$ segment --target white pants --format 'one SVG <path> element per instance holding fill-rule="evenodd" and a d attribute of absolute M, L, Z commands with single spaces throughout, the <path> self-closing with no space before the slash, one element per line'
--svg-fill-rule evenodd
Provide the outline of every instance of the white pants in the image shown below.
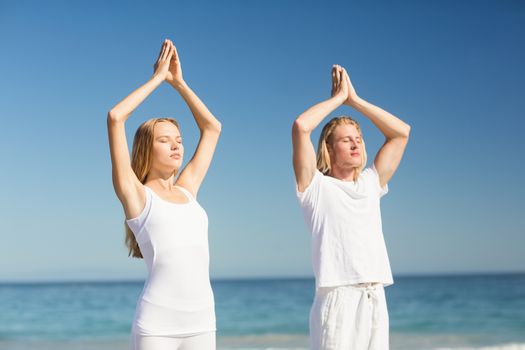
<path fill-rule="evenodd" d="M 144 336 L 133 333 L 131 335 L 131 339 L 130 350 L 216 350 L 216 343 L 215 332 L 207 332 L 205 333 L 200 333 L 192 335 L 182 336 Z"/>
<path fill-rule="evenodd" d="M 310 342 L 313 350 L 389 350 L 389 321 L 385 295 L 383 285 L 378 283 L 364 283 L 364 284 L 317 288 L 315 298 L 310 313 Z"/>

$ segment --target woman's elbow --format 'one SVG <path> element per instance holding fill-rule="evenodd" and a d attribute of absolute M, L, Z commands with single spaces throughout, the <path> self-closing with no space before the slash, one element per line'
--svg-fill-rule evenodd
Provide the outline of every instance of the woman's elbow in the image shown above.
<path fill-rule="evenodd" d="M 126 116 L 121 114 L 117 112 L 113 109 L 108 112 L 107 117 L 108 124 L 111 123 L 117 123 L 122 122 L 126 120 Z"/>
<path fill-rule="evenodd" d="M 108 123 L 113 122 L 115 122 L 119 120 L 119 115 L 114 110 L 110 110 L 107 115 L 107 119 Z"/>
<path fill-rule="evenodd" d="M 305 133 L 309 133 L 310 131 L 307 127 L 304 122 L 299 119 L 301 118 L 297 118 L 294 122 L 292 128 L 292 133 L 296 134 L 298 133 L 303 134 Z"/>
<path fill-rule="evenodd" d="M 408 124 L 405 124 L 405 128 L 404 135 L 408 140 L 410 134 L 411 128 L 412 127 Z"/>

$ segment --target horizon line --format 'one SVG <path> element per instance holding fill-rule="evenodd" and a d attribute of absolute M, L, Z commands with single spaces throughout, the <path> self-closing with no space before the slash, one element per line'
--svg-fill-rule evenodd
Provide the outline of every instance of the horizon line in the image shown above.
<path fill-rule="evenodd" d="M 142 283 L 146 280 L 143 278 L 103 278 L 73 279 L 51 279 L 42 279 L 0 280 L 0 285 L 27 284 L 64 284 L 117 283 Z M 423 273 L 419 272 L 413 273 L 404 273 L 394 274 L 394 283 L 396 278 L 424 278 L 455 277 L 498 276 L 521 275 L 525 275 L 525 270 L 520 271 L 486 271 L 466 272 L 433 272 Z M 282 276 L 261 275 L 263 276 L 230 276 L 214 277 L 210 279 L 211 282 L 236 281 L 257 281 L 280 280 L 315 280 L 314 276 L 296 275 Z"/>

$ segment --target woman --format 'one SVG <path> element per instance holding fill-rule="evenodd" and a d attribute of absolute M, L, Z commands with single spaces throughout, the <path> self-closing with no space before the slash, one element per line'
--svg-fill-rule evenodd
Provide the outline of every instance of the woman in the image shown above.
<path fill-rule="evenodd" d="M 357 349 L 388 349 L 388 337 L 389 331 L 388 314 L 383 286 L 393 283 L 390 267 L 382 231 L 380 208 L 380 198 L 389 191 L 387 184 L 397 168 L 403 155 L 409 136 L 410 126 L 389 113 L 358 97 L 344 68 L 337 65 L 332 68 L 332 97 L 308 109 L 295 120 L 292 133 L 293 145 L 293 163 L 296 180 L 298 198 L 312 236 L 312 258 L 316 282 L 316 292 L 310 315 L 310 336 L 312 349 Z M 349 117 L 333 118 L 323 127 L 316 156 L 310 135 L 323 119 L 342 104 L 352 107 L 367 117 L 384 134 L 386 141 L 377 154 L 370 168 L 365 168 L 367 159 L 364 140 L 358 122 Z"/>
<path fill-rule="evenodd" d="M 114 107 L 108 114 L 108 127 L 114 189 L 124 209 L 127 224 L 126 241 L 132 257 L 143 257 L 148 269 L 148 277 L 138 302 L 132 329 L 131 350 L 188 349 L 215 349 L 215 323 L 214 300 L 209 278 L 208 223 L 206 213 L 195 199 L 208 169 L 221 131 L 221 125 L 184 81 L 177 51 L 170 40 L 165 40 L 163 44 L 151 78 Z M 182 97 L 190 109 L 200 130 L 200 140 L 194 155 L 187 165 L 181 170 L 184 153 L 184 149 L 178 123 L 172 118 L 157 118 L 148 120 L 139 127 L 134 138 L 131 161 L 129 156 L 124 124 L 130 115 L 163 81 L 168 82 Z"/>

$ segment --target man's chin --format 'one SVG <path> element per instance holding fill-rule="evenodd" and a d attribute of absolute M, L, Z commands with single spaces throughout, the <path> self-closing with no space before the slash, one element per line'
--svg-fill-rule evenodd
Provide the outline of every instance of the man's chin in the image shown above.
<path fill-rule="evenodd" d="M 361 168 L 361 163 L 349 163 L 345 164 L 344 168 L 348 170 L 353 170 L 351 169 L 357 168 L 357 169 Z"/>

